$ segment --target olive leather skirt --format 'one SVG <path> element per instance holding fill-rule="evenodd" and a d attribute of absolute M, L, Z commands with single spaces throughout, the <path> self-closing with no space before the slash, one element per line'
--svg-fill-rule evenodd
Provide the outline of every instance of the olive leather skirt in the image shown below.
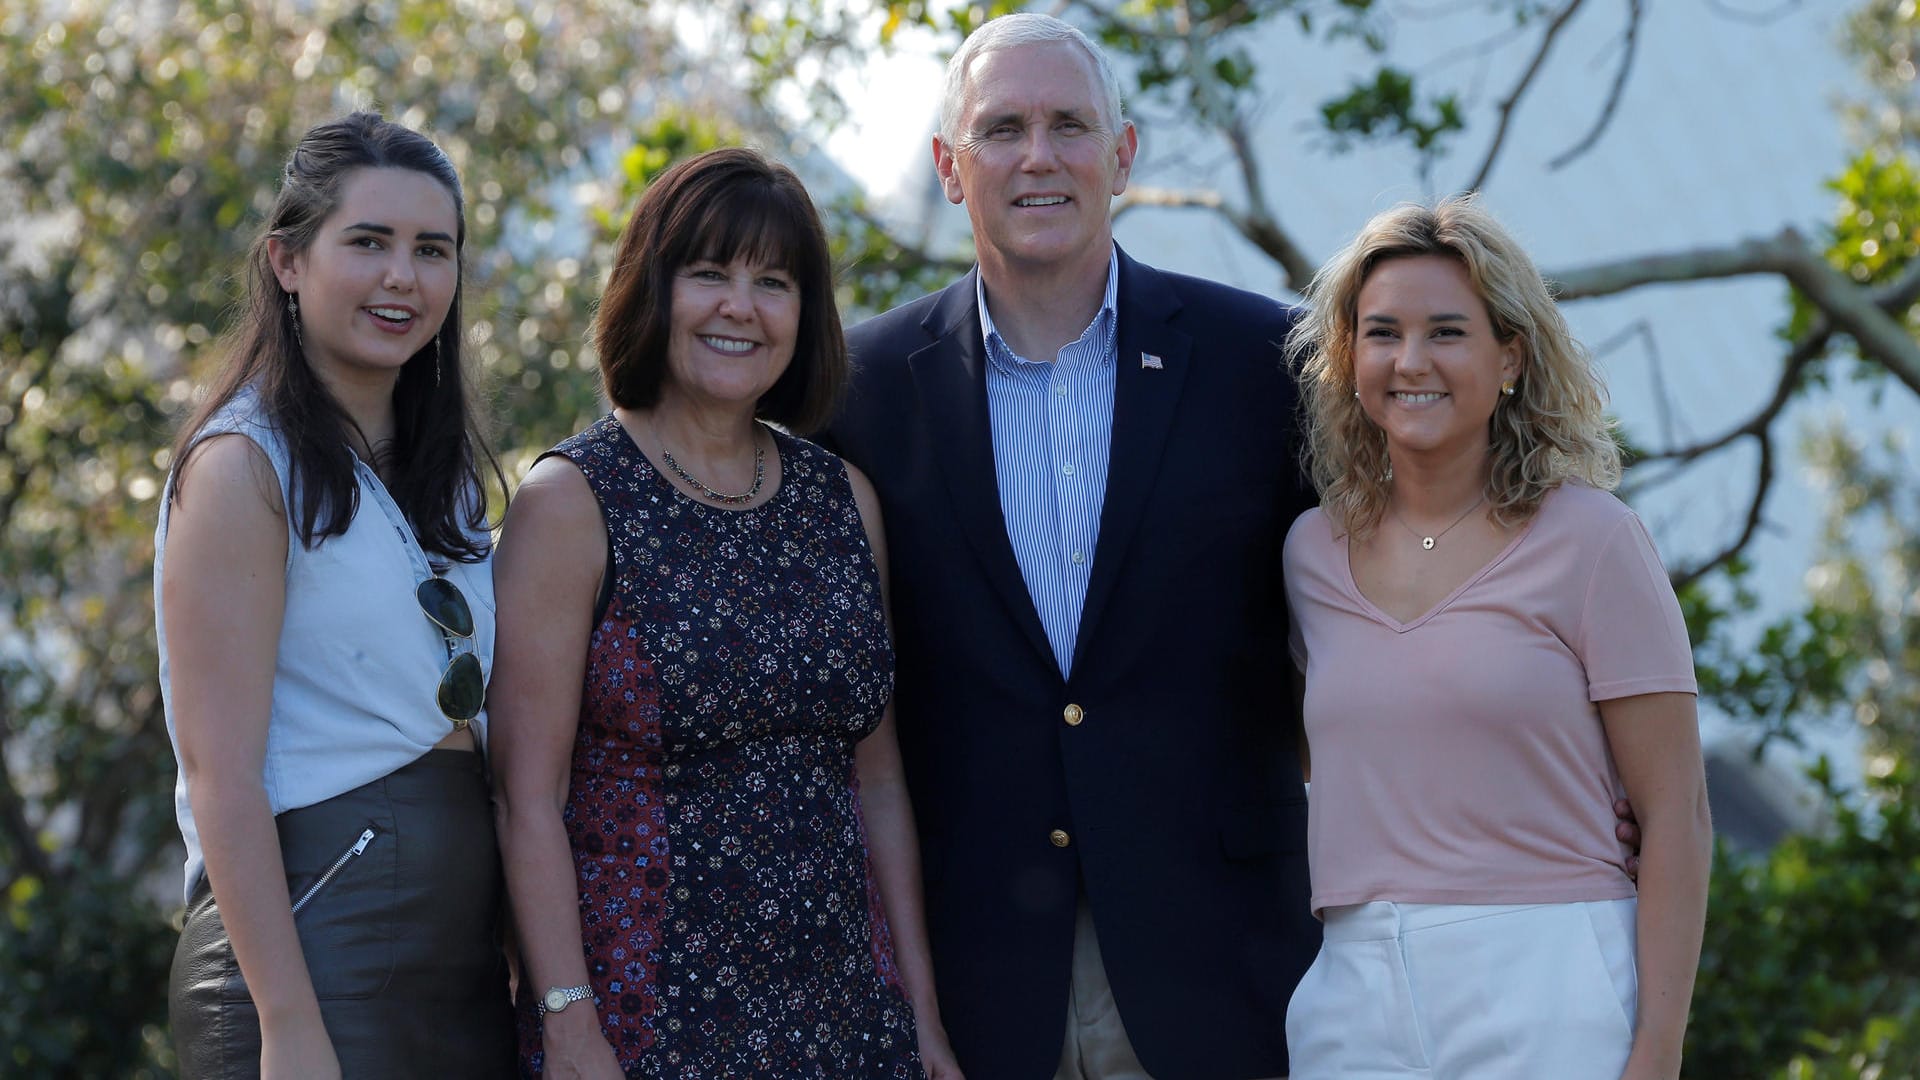
<path fill-rule="evenodd" d="M 501 869 L 489 800 L 478 753 L 435 749 L 395 773 L 313 806 L 284 812 L 275 818 L 299 940 L 344 1078 L 511 1077 L 515 1070 L 514 1031 L 500 931 L 503 914 Z M 182 1079 L 258 1077 L 260 1069 L 259 1020 L 205 877 L 194 890 L 170 974 L 170 1022 Z"/>

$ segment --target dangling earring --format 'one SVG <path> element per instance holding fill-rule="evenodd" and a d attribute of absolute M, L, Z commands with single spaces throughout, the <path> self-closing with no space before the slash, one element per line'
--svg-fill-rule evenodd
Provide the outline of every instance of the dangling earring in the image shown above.
<path fill-rule="evenodd" d="M 441 340 L 440 335 L 437 331 L 434 340 L 435 364 L 435 371 L 436 387 L 440 386 L 442 375 L 441 352 Z"/>
<path fill-rule="evenodd" d="M 1512 397 L 1515 393 L 1515 383 L 1511 380 L 1505 380 L 1501 387 L 1501 393 L 1507 397 Z"/>
<path fill-rule="evenodd" d="M 303 351 L 304 343 L 300 325 L 300 314 L 296 294 L 289 294 L 287 304 L 288 311 L 292 322 L 292 327 L 296 338 L 296 342 Z"/>

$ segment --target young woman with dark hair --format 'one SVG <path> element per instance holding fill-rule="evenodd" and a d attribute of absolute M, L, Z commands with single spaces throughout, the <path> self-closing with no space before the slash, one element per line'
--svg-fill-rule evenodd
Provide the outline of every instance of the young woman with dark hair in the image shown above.
<path fill-rule="evenodd" d="M 183 1077 L 511 1075 L 513 1048 L 500 932 L 500 873 L 480 753 L 486 743 L 482 700 L 493 636 L 486 481 L 505 484 L 474 423 L 463 364 L 460 301 L 464 206 L 454 167 L 429 139 L 368 112 L 313 127 L 289 156 L 273 210 L 247 261 L 248 302 L 231 334 L 228 362 L 179 436 L 156 536 L 155 584 L 162 688 L 180 774 L 175 803 L 187 849 L 187 915 L 171 978 L 171 1022 Z"/>

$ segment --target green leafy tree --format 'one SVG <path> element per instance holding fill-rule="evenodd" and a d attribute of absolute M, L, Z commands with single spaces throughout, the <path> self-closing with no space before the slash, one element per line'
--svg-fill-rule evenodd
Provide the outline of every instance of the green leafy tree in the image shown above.
<path fill-rule="evenodd" d="M 1920 1077 L 1920 957 L 1912 930 L 1920 914 L 1920 603 L 1920 484 L 1916 486 L 1912 445 L 1902 432 L 1875 444 L 1837 423 L 1806 434 L 1802 452 L 1826 498 L 1821 557 L 1810 573 L 1807 608 L 1768 627 L 1759 649 L 1743 659 L 1724 649 L 1703 655 L 1703 682 L 1775 735 L 1793 739 L 1802 723 L 1848 723 L 1864 734 L 1866 791 L 1842 791 L 1824 764 L 1814 771 L 1833 821 L 1818 835 L 1794 837 L 1761 860 L 1741 860 L 1722 852 L 1717 862 L 1706 945 L 1688 1050 L 1689 1075 L 1775 1077 L 1787 1080 Z M 1860 62 L 1871 93 L 1849 111 L 1860 149 L 1831 182 L 1838 201 L 1823 255 L 1830 267 L 1872 298 L 1910 340 L 1920 335 L 1920 195 L 1920 102 L 1914 82 L 1920 23 L 1910 2 L 1870 0 L 1849 19 L 1845 46 Z M 1865 382 L 1880 396 L 1914 384 L 1867 340 L 1836 333 L 1828 310 L 1804 292 L 1796 294 L 1783 336 L 1792 343 L 1780 384 L 1784 393 L 1844 380 Z"/>
<path fill-rule="evenodd" d="M 0 729 L 0 982 L 0 1074 L 92 1077 L 168 1070 L 163 995 L 178 902 L 171 797 L 174 770 L 158 693 L 151 604 L 152 533 L 173 428 L 215 356 L 223 319 L 237 298 L 234 274 L 267 206 L 286 150 L 310 124 L 368 106 L 432 134 L 451 155 L 468 189 L 470 333 L 511 471 L 601 411 L 586 328 L 616 234 L 638 188 L 675 157 L 732 140 L 778 144 L 777 115 L 763 103 L 788 74 L 765 70 L 737 83 L 710 77 L 725 56 L 779 53 L 798 72 L 845 57 L 853 36 L 837 3 L 637 5 L 615 0 L 547 4 L 494 0 L 286 5 L 232 0 L 103 3 L 23 0 L 0 11 L 0 306 Z M 851 252 L 887 254 L 866 227 L 835 230 Z M 706 27 L 699 50 L 682 44 L 675 19 Z M 897 284 L 912 282 L 913 261 L 895 252 Z"/>
<path fill-rule="evenodd" d="M 862 196 L 812 166 L 805 144 L 848 114 L 829 76 L 918 26 L 950 40 L 1015 3 L 951 6 L 931 0 L 572 0 L 312 0 L 16 0 L 0 16 L 0 584 L 0 986 L 0 1073 L 39 1076 L 165 1075 L 169 1068 L 162 990 L 174 934 L 172 764 L 154 678 L 150 535 L 171 435 L 236 296 L 232 278 L 288 146 L 312 122 L 367 105 L 428 131 L 451 153 L 469 191 L 469 328 L 510 474 L 600 410 L 587 326 L 616 234 L 636 193 L 676 157 L 723 142 L 752 141 L 799 160 L 825 201 L 848 305 L 870 311 L 925 290 L 971 262 L 967 251 L 925 250 L 888 231 Z M 1745 548 L 1764 522 L 1782 414 L 1841 378 L 1870 380 L 1889 394 L 1920 392 L 1920 218 L 1913 66 L 1920 35 L 1910 0 L 1867 0 L 1844 45 L 1863 62 L 1873 94 L 1853 115 L 1861 151 L 1835 179 L 1844 208 L 1822 237 L 1759 221 L 1747 242 L 1552 271 L 1568 301 L 1734 275 L 1770 276 L 1793 286 L 1769 402 L 1727 430 L 1689 445 L 1638 447 L 1640 460 L 1683 470 L 1733 444 L 1759 446 L 1747 521 L 1708 557 L 1675 569 L 1696 641 L 1704 695 L 1769 738 L 1791 739 L 1817 716 L 1868 725 L 1875 788 L 1863 802 L 1837 794 L 1834 832 L 1793 841 L 1765 862 L 1721 861 L 1688 1073 L 1703 1076 L 1911 1075 L 1916 1037 L 1911 938 L 1917 870 L 1913 823 L 1916 513 L 1911 475 L 1883 450 L 1825 438 L 1810 453 L 1834 478 L 1828 552 L 1808 607 L 1762 628 L 1757 647 L 1731 632 L 1756 618 Z M 1507 31 L 1485 45 L 1517 61 L 1490 109 L 1470 107 L 1454 84 L 1397 59 L 1400 10 L 1377 0 L 1067 0 L 1054 6 L 1124 58 L 1135 115 L 1187 132 L 1194 148 L 1229 164 L 1213 187 L 1132 187 L 1119 213 L 1218 216 L 1297 290 L 1319 262 L 1293 235 L 1285 189 L 1262 172 L 1256 135 L 1271 98 L 1272 34 L 1302 48 L 1352 44 L 1371 60 L 1316 101 L 1319 132 L 1303 141 L 1329 154 L 1381 142 L 1409 148 L 1421 175 L 1464 159 L 1478 188 L 1495 182 L 1510 133 L 1585 0 L 1487 0 Z M 1606 134 L 1633 67 L 1647 4 L 1621 0 L 1622 38 L 1555 168 L 1576 162 Z"/>

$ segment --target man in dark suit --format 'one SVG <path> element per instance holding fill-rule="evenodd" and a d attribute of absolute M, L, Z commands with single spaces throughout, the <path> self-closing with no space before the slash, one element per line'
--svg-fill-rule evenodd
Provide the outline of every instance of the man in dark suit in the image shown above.
<path fill-rule="evenodd" d="M 976 1080 L 1070 1077 L 1251 1078 L 1285 1074 L 1284 1016 L 1289 997 L 1320 943 L 1307 903 L 1302 775 L 1296 756 L 1279 555 L 1287 526 L 1311 501 L 1290 443 L 1295 397 L 1280 354 L 1290 316 L 1272 299 L 1147 267 L 1118 250 L 1110 233 L 1110 199 L 1124 191 L 1137 147 L 1109 66 L 1084 35 L 1048 16 L 1015 15 L 987 23 L 954 56 L 933 157 L 946 196 L 968 209 L 980 264 L 954 285 L 851 330 L 857 375 L 832 441 L 875 482 L 890 542 L 899 733 L 920 829 L 928 921 L 944 1019 L 963 1068 Z"/>

